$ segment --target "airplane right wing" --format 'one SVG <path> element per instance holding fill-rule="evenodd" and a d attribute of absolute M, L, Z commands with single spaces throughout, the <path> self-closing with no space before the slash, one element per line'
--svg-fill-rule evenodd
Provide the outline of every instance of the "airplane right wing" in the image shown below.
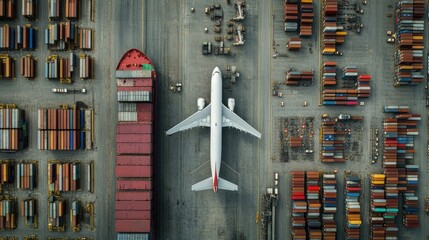
<path fill-rule="evenodd" d="M 166 135 L 170 135 L 179 131 L 182 131 L 196 127 L 208 127 L 210 126 L 210 122 L 211 104 L 207 106 L 202 110 L 195 113 L 175 126 L 170 129 L 166 132 Z"/>
<path fill-rule="evenodd" d="M 223 125 L 221 126 L 226 127 L 233 127 L 237 129 L 248 133 L 255 136 L 256 137 L 261 138 L 261 133 L 260 133 L 246 122 L 224 105 L 222 105 Z"/>

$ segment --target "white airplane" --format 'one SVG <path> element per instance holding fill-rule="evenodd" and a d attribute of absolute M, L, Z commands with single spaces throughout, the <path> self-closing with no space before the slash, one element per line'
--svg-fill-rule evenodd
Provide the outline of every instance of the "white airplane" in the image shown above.
<path fill-rule="evenodd" d="M 220 69 L 217 66 L 213 71 L 211 79 L 211 103 L 204 108 L 205 103 L 203 98 L 197 99 L 198 111 L 183 121 L 166 132 L 167 135 L 197 127 L 211 127 L 210 138 L 210 160 L 212 176 L 196 184 L 192 185 L 192 191 L 198 191 L 211 189 L 215 192 L 219 189 L 234 191 L 238 191 L 238 186 L 230 182 L 219 177 L 219 173 L 221 165 L 222 131 L 222 127 L 233 127 L 240 130 L 260 138 L 261 134 L 233 112 L 235 104 L 235 100 L 231 98 L 228 99 L 228 108 L 222 104 L 222 77 Z"/>
<path fill-rule="evenodd" d="M 244 41 L 242 33 L 240 29 L 237 29 L 238 40 L 232 44 L 235 46 L 244 45 Z"/>
<path fill-rule="evenodd" d="M 233 18 L 233 20 L 239 21 L 244 20 L 244 16 L 245 18 L 242 7 L 244 6 L 244 2 L 237 2 L 235 5 L 237 9 L 237 17 Z"/>

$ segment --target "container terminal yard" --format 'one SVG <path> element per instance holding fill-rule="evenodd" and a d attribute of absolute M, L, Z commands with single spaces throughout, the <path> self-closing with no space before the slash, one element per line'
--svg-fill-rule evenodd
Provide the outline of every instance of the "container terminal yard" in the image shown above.
<path fill-rule="evenodd" d="M 193 1 L 189 0 L 127 1 L 105 0 L 51 0 L 47 1 L 5 0 L 0 2 L 0 203 L 0 239 L 413 239 L 427 239 L 429 218 L 428 113 L 428 2 L 423 0 L 271 0 L 267 1 L 245 0 Z M 191 186 L 210 175 L 210 130 L 201 127 L 166 137 L 166 131 L 198 110 L 197 99 L 204 98 L 209 105 L 211 72 L 217 66 L 223 74 L 223 104 L 231 97 L 236 101 L 234 112 L 261 133 L 261 140 L 225 127 L 223 131 L 221 177 L 237 185 L 239 191 L 191 191 Z"/>

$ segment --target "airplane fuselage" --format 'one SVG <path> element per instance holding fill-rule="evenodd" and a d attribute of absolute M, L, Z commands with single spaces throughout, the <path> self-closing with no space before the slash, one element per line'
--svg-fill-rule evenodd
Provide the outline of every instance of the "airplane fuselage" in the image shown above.
<path fill-rule="evenodd" d="M 211 126 L 210 139 L 210 158 L 211 168 L 213 183 L 213 191 L 216 192 L 218 187 L 218 181 L 221 164 L 222 140 L 222 78 L 220 70 L 216 67 L 212 73 L 211 82 L 211 111 L 210 122 Z"/>

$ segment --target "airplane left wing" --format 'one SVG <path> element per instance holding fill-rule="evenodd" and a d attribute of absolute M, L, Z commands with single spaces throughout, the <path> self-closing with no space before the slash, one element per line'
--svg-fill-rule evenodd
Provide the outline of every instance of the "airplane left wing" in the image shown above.
<path fill-rule="evenodd" d="M 223 124 L 221 125 L 224 127 L 233 127 L 237 129 L 248 133 L 255 136 L 256 137 L 261 138 L 261 133 L 260 133 L 246 122 L 224 105 L 222 105 Z"/>
<path fill-rule="evenodd" d="M 207 106 L 202 110 L 195 113 L 175 126 L 170 129 L 166 132 L 166 135 L 170 135 L 179 131 L 183 131 L 191 128 L 198 127 L 208 127 L 210 126 L 210 122 L 211 104 Z"/>

